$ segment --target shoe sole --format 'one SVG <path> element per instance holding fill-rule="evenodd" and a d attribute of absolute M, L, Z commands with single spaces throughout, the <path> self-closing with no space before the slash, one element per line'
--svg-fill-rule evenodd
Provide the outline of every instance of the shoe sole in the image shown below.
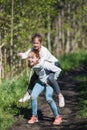
<path fill-rule="evenodd" d="M 23 103 L 31 99 L 29 98 L 30 99 L 22 100 L 20 102 L 20 100 L 17 102 Z"/>
<path fill-rule="evenodd" d="M 38 120 L 34 121 L 36 122 L 29 122 L 28 120 L 28 124 L 33 124 L 38 122 Z"/>
<path fill-rule="evenodd" d="M 53 125 L 59 125 L 63 122 L 61 121 L 58 123 L 53 123 Z"/>
<path fill-rule="evenodd" d="M 65 107 L 65 103 L 64 105 L 59 105 L 60 108 Z"/>
<path fill-rule="evenodd" d="M 65 101 L 63 97 L 62 102 L 61 104 L 60 102 L 62 101 L 59 101 L 59 103 L 59 107 L 64 107 L 65 105 Z"/>

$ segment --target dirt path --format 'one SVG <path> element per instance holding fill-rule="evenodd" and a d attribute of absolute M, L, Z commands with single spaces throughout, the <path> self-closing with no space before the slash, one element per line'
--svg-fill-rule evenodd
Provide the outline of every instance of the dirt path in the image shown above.
<path fill-rule="evenodd" d="M 80 82 L 75 81 L 75 76 L 78 75 L 85 73 L 87 74 L 87 67 L 82 66 L 82 67 L 77 68 L 76 70 L 71 72 L 64 75 L 60 81 L 59 81 L 62 92 L 65 98 L 65 100 L 66 106 L 63 108 L 59 108 L 60 114 L 61 114 L 63 118 L 63 123 L 62 121 L 61 125 L 57 126 L 52 125 L 53 118 L 53 115 L 48 105 L 45 100 L 44 95 L 43 93 L 40 97 L 40 101 L 37 103 L 39 103 L 38 108 L 39 122 L 32 125 L 28 124 L 27 122 L 28 120 L 31 116 L 31 110 L 27 109 L 20 108 L 20 115 L 23 115 L 23 119 L 18 119 L 16 123 L 14 124 L 13 125 L 9 130 L 59 130 L 87 130 L 87 121 L 86 119 L 82 119 L 79 115 L 78 117 L 79 108 L 77 106 L 79 94 L 79 92 L 77 92 L 77 88 L 79 87 Z M 54 98 L 58 107 L 58 100 L 56 95 L 54 95 Z"/>

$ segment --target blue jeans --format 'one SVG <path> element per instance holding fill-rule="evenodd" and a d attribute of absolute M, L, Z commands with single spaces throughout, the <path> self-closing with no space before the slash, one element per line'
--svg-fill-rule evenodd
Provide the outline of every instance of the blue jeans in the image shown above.
<path fill-rule="evenodd" d="M 32 111 L 32 115 L 37 116 L 37 99 L 40 94 L 41 94 L 44 89 L 46 89 L 46 95 L 45 93 L 46 99 L 46 100 L 48 103 L 54 115 L 55 116 L 59 116 L 58 110 L 56 105 L 52 97 L 53 95 L 53 88 L 50 86 L 46 86 L 40 82 L 38 81 L 35 85 L 32 91 L 31 95 L 31 99 Z"/>

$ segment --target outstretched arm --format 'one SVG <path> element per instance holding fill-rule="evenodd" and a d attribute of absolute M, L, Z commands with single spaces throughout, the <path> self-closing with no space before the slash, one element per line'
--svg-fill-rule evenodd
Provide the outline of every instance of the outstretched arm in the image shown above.
<path fill-rule="evenodd" d="M 17 54 L 17 56 L 21 58 L 21 59 L 25 59 L 28 58 L 28 55 L 31 50 L 30 48 L 29 50 L 23 53 L 22 52 Z"/>

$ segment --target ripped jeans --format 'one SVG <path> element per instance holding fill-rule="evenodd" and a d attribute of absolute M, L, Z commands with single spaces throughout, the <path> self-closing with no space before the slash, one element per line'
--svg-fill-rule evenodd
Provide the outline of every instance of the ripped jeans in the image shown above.
<path fill-rule="evenodd" d="M 46 101 L 47 101 L 52 111 L 54 116 L 59 116 L 59 113 L 56 105 L 52 97 L 53 95 L 53 88 L 51 86 L 47 86 L 43 84 L 39 81 L 35 84 L 35 85 L 32 91 L 31 96 L 31 101 L 32 111 L 32 115 L 37 116 L 37 99 L 40 94 L 41 94 L 44 89 L 46 90 L 45 97 L 46 97 Z"/>

